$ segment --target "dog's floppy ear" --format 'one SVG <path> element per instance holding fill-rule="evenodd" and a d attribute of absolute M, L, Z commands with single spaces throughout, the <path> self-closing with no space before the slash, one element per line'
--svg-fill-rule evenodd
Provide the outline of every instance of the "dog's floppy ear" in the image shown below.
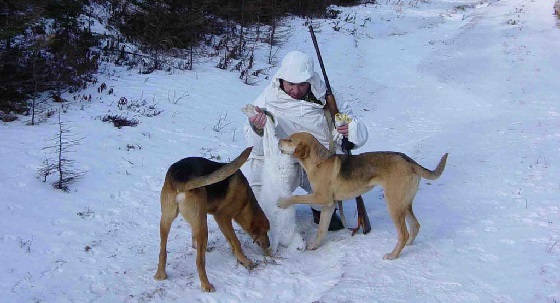
<path fill-rule="evenodd" d="M 304 159 L 308 157 L 309 153 L 309 148 L 307 145 L 300 143 L 299 143 L 295 149 L 293 155 L 295 157 L 300 159 Z"/>

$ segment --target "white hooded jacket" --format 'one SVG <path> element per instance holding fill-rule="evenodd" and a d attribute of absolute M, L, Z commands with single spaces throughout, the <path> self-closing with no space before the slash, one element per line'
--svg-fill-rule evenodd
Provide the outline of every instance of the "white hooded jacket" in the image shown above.
<path fill-rule="evenodd" d="M 336 146 L 340 147 L 342 136 L 336 132 L 336 128 L 332 134 L 324 113 L 326 87 L 319 74 L 314 71 L 313 61 L 307 54 L 297 51 L 292 51 L 287 54 L 282 61 L 281 66 L 270 83 L 253 104 L 261 108 L 265 108 L 274 115 L 276 123 L 276 135 L 280 138 L 285 138 L 296 132 L 308 132 L 314 135 L 325 147 L 329 148 L 329 142 L 334 139 Z M 310 82 L 311 92 L 322 104 L 292 98 L 280 88 L 280 79 L 294 83 Z M 366 126 L 354 119 L 349 125 L 348 139 L 355 144 L 355 148 L 362 146 L 367 140 L 368 135 Z M 259 159 L 263 157 L 262 138 L 247 126 L 246 133 L 248 144 L 255 146 L 250 157 Z"/>

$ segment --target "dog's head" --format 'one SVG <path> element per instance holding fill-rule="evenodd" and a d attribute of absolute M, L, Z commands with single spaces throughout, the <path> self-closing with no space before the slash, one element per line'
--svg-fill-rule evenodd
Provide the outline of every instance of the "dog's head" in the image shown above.
<path fill-rule="evenodd" d="M 297 159 L 303 160 L 309 157 L 310 151 L 313 144 L 317 140 L 309 133 L 304 132 L 300 132 L 292 135 L 286 139 L 279 140 L 278 146 L 281 152 L 285 154 L 293 155 Z"/>
<path fill-rule="evenodd" d="M 258 209 L 252 219 L 250 231 L 249 231 L 254 243 L 256 243 L 263 251 L 264 255 L 269 256 L 271 255 L 270 248 L 270 241 L 268 236 L 268 232 L 270 229 L 270 224 L 262 209 Z"/>
<path fill-rule="evenodd" d="M 263 251 L 266 256 L 271 256 L 270 245 L 270 241 L 268 236 L 268 232 L 270 229 L 270 224 L 268 219 L 257 201 L 251 188 L 247 185 L 248 202 L 244 207 L 240 213 L 234 218 L 250 236 L 253 240 Z"/>

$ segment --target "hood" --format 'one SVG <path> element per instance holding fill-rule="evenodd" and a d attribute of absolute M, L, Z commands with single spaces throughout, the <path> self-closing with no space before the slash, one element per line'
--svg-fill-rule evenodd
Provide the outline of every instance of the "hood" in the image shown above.
<path fill-rule="evenodd" d="M 319 99 L 325 96 L 326 90 L 326 85 L 321 79 L 320 75 L 314 71 L 314 64 L 312 58 L 300 51 L 290 51 L 283 59 L 280 67 L 273 79 L 273 85 L 277 88 L 279 88 L 279 78 L 289 82 L 296 83 L 309 82 L 311 85 L 311 90 L 314 96 Z"/>

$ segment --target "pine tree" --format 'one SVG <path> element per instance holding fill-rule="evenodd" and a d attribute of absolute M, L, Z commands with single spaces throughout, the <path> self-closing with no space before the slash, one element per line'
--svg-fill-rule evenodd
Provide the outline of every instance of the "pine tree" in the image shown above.
<path fill-rule="evenodd" d="M 43 164 L 38 171 L 39 176 L 46 182 L 49 175 L 58 175 L 57 180 L 52 184 L 54 188 L 60 189 L 64 191 L 69 191 L 69 185 L 85 174 L 85 171 L 77 169 L 74 166 L 75 161 L 68 158 L 68 154 L 76 151 L 72 148 L 79 144 L 83 138 L 74 139 L 70 133 L 70 128 L 61 120 L 61 116 L 62 106 L 58 113 L 58 132 L 52 140 L 53 144 L 42 149 L 52 151 L 51 156 L 44 159 Z"/>

